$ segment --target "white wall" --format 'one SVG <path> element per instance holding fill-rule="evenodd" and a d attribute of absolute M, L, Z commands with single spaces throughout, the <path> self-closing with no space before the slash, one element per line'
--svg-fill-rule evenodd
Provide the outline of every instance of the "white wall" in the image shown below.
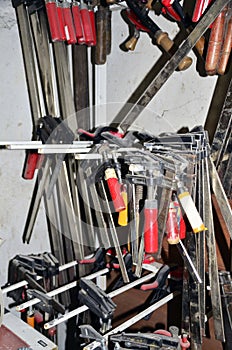
<path fill-rule="evenodd" d="M 0 150 L 0 237 L 5 240 L 0 249 L 0 286 L 6 282 L 8 261 L 18 253 L 31 253 L 42 252 L 49 249 L 48 236 L 46 230 L 44 210 L 41 206 L 32 239 L 29 245 L 22 245 L 22 234 L 33 187 L 33 181 L 26 181 L 21 178 L 22 169 L 24 160 L 24 152 Z M 30 140 L 31 134 L 31 120 L 20 45 L 14 9 L 12 8 L 10 0 L 0 0 L 0 75 L 1 79 L 0 86 L 0 141 L 9 140 Z M 183 126 L 193 127 L 197 124 L 203 124 L 206 117 L 216 79 L 211 77 L 201 78 L 195 70 L 195 56 L 190 54 L 194 61 L 191 68 L 184 72 L 175 72 L 162 89 L 148 106 L 136 123 L 138 128 L 144 128 L 157 134 L 163 131 L 173 131 Z M 107 123 L 128 98 L 161 54 L 158 48 L 152 45 L 146 34 L 142 33 L 135 51 L 126 53 L 119 49 L 119 45 L 124 41 L 128 34 L 126 25 L 120 17 L 119 11 L 113 11 L 113 31 L 112 35 L 113 45 L 111 54 L 107 57 L 107 66 L 98 69 L 103 78 L 99 82 L 103 96 L 99 97 L 99 101 L 108 101 L 110 105 L 110 113 L 98 120 Z M 171 37 L 175 35 L 177 28 L 175 24 L 170 24 L 159 17 L 158 21 L 164 30 L 168 29 Z"/>
<path fill-rule="evenodd" d="M 7 273 L 8 261 L 17 254 L 25 254 L 41 252 L 49 250 L 48 236 L 45 231 L 45 215 L 41 207 L 33 235 L 29 245 L 22 244 L 22 234 L 26 218 L 26 214 L 29 206 L 33 188 L 33 181 L 29 181 L 23 180 L 21 176 L 25 157 L 24 151 L 14 151 L 0 150 L 0 237 L 5 240 L 0 249 L 0 285 L 7 283 Z M 15 11 L 12 6 L 10 0 L 0 1 L 0 75 L 1 79 L 0 86 L 0 141 L 15 140 L 30 140 L 31 136 L 31 120 L 21 51 L 15 15 Z"/>

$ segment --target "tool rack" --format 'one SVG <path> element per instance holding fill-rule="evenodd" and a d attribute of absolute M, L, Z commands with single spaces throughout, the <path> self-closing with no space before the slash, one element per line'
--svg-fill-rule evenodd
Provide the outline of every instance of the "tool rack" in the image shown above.
<path fill-rule="evenodd" d="M 10 149 L 38 149 L 40 154 L 53 153 L 71 153 L 78 153 L 74 158 L 80 160 L 84 159 L 95 160 L 97 156 L 92 154 L 88 149 L 82 147 L 81 143 L 74 143 L 71 145 L 60 145 L 54 145 L 54 147 L 46 145 L 42 145 L 41 142 L 32 142 L 20 144 L 18 143 L 14 144 L 14 142 L 4 143 Z M 199 34 L 196 29 L 190 37 L 183 45 L 181 55 L 177 53 L 175 54 L 171 63 L 167 63 L 160 75 L 148 88 L 144 95 L 137 102 L 139 105 L 146 106 L 149 101 L 148 97 L 150 94 L 155 95 L 157 87 L 161 84 L 161 87 L 168 78 L 168 74 L 172 74 L 180 61 L 189 51 L 196 41 Z M 162 304 L 168 302 L 173 296 L 171 294 L 160 303 L 155 304 L 139 316 L 138 316 L 113 330 L 110 334 L 123 330 L 134 322 L 143 317 L 148 313 L 154 310 Z M 220 186 L 218 188 L 218 179 L 216 173 L 211 163 L 211 170 L 216 180 L 216 184 L 214 188 L 215 192 L 220 192 L 219 198 L 222 192 Z M 133 118 L 137 117 L 138 110 L 133 106 L 132 110 L 127 113 L 126 118 L 131 112 L 131 119 L 129 116 L 129 121 L 133 123 Z M 125 131 L 127 129 L 128 119 L 124 123 L 124 119 L 119 120 L 117 115 L 117 124 L 120 120 L 121 129 Z M 226 206 L 227 213 L 230 214 L 223 217 L 227 219 L 227 226 L 230 226 L 231 222 L 231 218 L 230 217 L 231 213 L 228 206 Z M 203 27 L 207 28 L 212 18 L 209 20 L 205 19 L 206 23 L 202 22 Z M 63 50 L 57 46 L 55 56 Z M 86 347 L 86 349 L 93 349 L 92 344 L 90 347 Z M 90 142 L 84 145 L 86 146 L 90 146 Z M 222 202 L 225 203 L 225 196 Z M 67 103 L 67 105 L 72 105 L 72 103 Z M 66 109 L 65 113 L 70 113 Z M 75 312 L 71 313 L 74 317 Z M 67 94 L 64 97 L 68 99 Z M 62 320 L 61 316 L 58 322 Z M 111 124 L 115 124 L 114 120 Z M 121 114 L 125 117 L 124 113 Z M 114 296 L 116 293 L 111 295 Z M 48 329 L 49 325 L 47 325 Z"/>

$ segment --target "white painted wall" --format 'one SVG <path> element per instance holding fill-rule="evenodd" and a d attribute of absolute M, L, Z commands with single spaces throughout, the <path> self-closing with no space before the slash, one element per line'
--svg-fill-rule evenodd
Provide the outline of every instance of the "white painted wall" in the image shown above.
<path fill-rule="evenodd" d="M 32 193 L 33 181 L 26 181 L 21 178 L 22 169 L 24 160 L 24 152 L 0 150 L 0 237 L 5 240 L 0 249 L 0 286 L 7 282 L 7 271 L 8 261 L 18 253 L 31 253 L 42 252 L 49 249 L 48 236 L 46 231 L 45 218 L 43 207 L 41 207 L 32 239 L 29 245 L 22 245 L 22 234 L 27 211 Z M 9 140 L 30 140 L 31 134 L 31 120 L 20 45 L 14 10 L 10 0 L 0 0 L 0 75 L 1 79 L 0 86 L 0 141 Z M 195 70 L 195 56 L 190 54 L 194 61 L 192 67 L 184 72 L 175 72 L 169 80 L 142 114 L 136 124 L 138 128 L 144 128 L 157 134 L 163 131 L 173 131 L 183 126 L 193 127 L 197 124 L 203 124 L 206 117 L 216 79 L 211 77 L 201 78 Z M 126 25 L 120 17 L 119 11 L 113 11 L 112 51 L 107 60 L 107 67 L 99 69 L 103 75 L 103 79 L 99 81 L 100 89 L 97 94 L 107 91 L 105 96 L 99 96 L 100 103 L 108 101 L 110 107 L 105 117 L 99 113 L 99 122 L 109 122 L 138 85 L 160 55 L 159 49 L 151 44 L 150 40 L 145 33 L 142 33 L 135 52 L 125 53 L 119 49 L 119 45 L 124 41 L 128 34 Z M 175 24 L 171 25 L 159 17 L 158 22 L 164 30 L 168 29 L 170 36 L 174 36 L 177 29 Z"/>

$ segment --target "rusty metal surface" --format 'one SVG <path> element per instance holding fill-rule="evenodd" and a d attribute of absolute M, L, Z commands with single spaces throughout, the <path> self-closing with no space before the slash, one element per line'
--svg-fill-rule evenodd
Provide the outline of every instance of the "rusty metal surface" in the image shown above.
<path fill-rule="evenodd" d="M 16 350 L 20 347 L 29 347 L 29 344 L 28 344 L 21 339 L 9 329 L 3 325 L 0 328 L 0 350 Z"/>

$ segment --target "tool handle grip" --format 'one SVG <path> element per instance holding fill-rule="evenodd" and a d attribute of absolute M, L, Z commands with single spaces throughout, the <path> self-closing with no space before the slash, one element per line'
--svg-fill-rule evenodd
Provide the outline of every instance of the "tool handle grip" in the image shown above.
<path fill-rule="evenodd" d="M 92 41 L 91 46 L 96 46 L 97 40 L 96 31 L 95 18 L 95 14 L 93 10 L 89 10 L 89 14 L 91 26 L 92 32 Z"/>
<path fill-rule="evenodd" d="M 179 231 L 178 226 L 176 209 L 169 208 L 166 225 L 167 239 L 168 243 L 172 245 L 175 244 L 179 243 L 180 238 L 179 235 Z"/>
<path fill-rule="evenodd" d="M 119 211 L 125 210 L 126 207 L 121 193 L 121 185 L 118 180 L 115 170 L 112 168 L 107 168 L 105 171 L 105 178 L 107 182 L 108 187 L 111 197 L 114 207 L 116 212 L 121 212 Z"/>
<path fill-rule="evenodd" d="M 52 41 L 61 41 L 63 40 L 62 37 L 60 30 L 59 20 L 58 15 L 56 3 L 57 2 L 54 1 L 50 2 L 46 2 L 46 11 L 49 25 L 50 33 Z"/>
<path fill-rule="evenodd" d="M 192 198 L 188 191 L 187 191 L 183 188 L 179 188 L 177 192 L 178 199 L 186 215 L 194 233 L 197 233 L 205 230 L 206 229 L 198 211 L 197 210 Z"/>
<path fill-rule="evenodd" d="M 158 288 L 162 288 L 165 286 L 166 282 L 167 279 L 170 272 L 170 267 L 167 265 L 162 265 L 160 269 L 158 271 L 155 277 L 155 281 L 154 282 L 149 284 L 145 284 L 140 287 L 141 290 L 147 290 L 154 289 L 160 287 Z"/>
<path fill-rule="evenodd" d="M 74 25 L 73 20 L 71 9 L 69 6 L 63 8 L 63 12 L 65 25 L 65 29 L 66 39 L 68 44 L 74 44 L 77 42 L 75 29 Z"/>
<path fill-rule="evenodd" d="M 60 33 L 62 41 L 65 41 L 66 40 L 65 27 L 65 22 L 64 18 L 63 9 L 61 6 L 57 6 L 57 11 L 59 23 Z"/>
<path fill-rule="evenodd" d="M 127 226 L 128 222 L 128 198 L 127 193 L 126 191 L 122 191 L 121 194 L 122 197 L 124 202 L 125 208 L 125 209 L 120 211 L 119 213 L 118 220 L 118 224 L 121 226 Z"/>
<path fill-rule="evenodd" d="M 24 170 L 23 174 L 23 178 L 27 180 L 29 180 L 33 179 L 35 171 L 37 168 L 38 158 L 39 160 L 40 155 L 37 153 L 33 152 L 29 152 L 26 157 L 26 161 Z"/>
<path fill-rule="evenodd" d="M 192 17 L 192 22 L 198 22 L 198 21 L 204 12 L 207 7 L 211 2 L 213 0 L 196 0 L 196 1 Z"/>
<path fill-rule="evenodd" d="M 80 44 L 84 42 L 84 35 L 83 26 L 81 21 L 81 17 L 80 10 L 79 6 L 75 4 L 74 6 L 74 3 L 72 7 L 73 19 L 75 28 L 76 36 L 78 40 L 79 45 Z"/>
<path fill-rule="evenodd" d="M 145 200 L 144 215 L 144 249 L 146 253 L 156 253 L 158 250 L 158 220 L 157 222 L 158 216 L 158 212 L 157 201 L 155 200 L 147 200 L 149 199 Z"/>
<path fill-rule="evenodd" d="M 85 42 L 88 45 L 92 45 L 93 41 L 94 41 L 92 29 L 90 17 L 88 8 L 86 8 L 84 7 L 80 9 L 81 19 L 83 27 L 84 32 Z"/>
<path fill-rule="evenodd" d="M 98 6 L 98 11 L 97 9 L 95 20 L 96 18 L 96 29 L 97 41 L 94 54 L 94 63 L 97 65 L 101 65 L 105 64 L 107 55 L 107 45 L 106 41 L 107 37 L 106 28 L 106 23 L 105 8 L 102 6 Z"/>
<path fill-rule="evenodd" d="M 223 31 L 225 19 L 225 10 L 223 10 L 218 16 L 212 24 L 210 36 L 207 50 L 205 66 L 206 73 L 209 75 L 213 75 L 216 74 L 218 64 L 223 40 Z"/>
<path fill-rule="evenodd" d="M 167 33 L 160 30 L 156 32 L 155 37 L 157 44 L 163 48 L 167 53 L 170 53 L 170 51 L 172 48 L 174 44 L 174 43 L 169 37 Z M 192 60 L 190 57 L 186 56 L 185 56 L 180 63 L 179 62 L 178 68 L 180 71 L 185 70 L 190 67 L 191 63 L 192 65 Z"/>
<path fill-rule="evenodd" d="M 181 21 L 181 19 L 179 15 L 174 9 L 172 5 L 173 1 L 169 0 L 162 0 L 161 2 L 169 16 L 173 18 L 175 20 L 179 22 Z"/>
<path fill-rule="evenodd" d="M 201 56 L 203 55 L 205 44 L 205 39 L 203 35 L 196 43 L 195 46 L 196 49 Z"/>
<path fill-rule="evenodd" d="M 220 75 L 222 75 L 225 73 L 228 61 L 230 56 L 232 44 L 232 16 L 229 20 L 227 25 L 226 28 L 224 36 L 224 40 L 222 48 L 220 55 L 220 58 L 217 69 L 217 73 Z"/>
<path fill-rule="evenodd" d="M 179 230 L 179 236 L 181 240 L 186 238 L 186 226 L 185 221 L 181 212 L 181 209 L 180 211 L 180 215 Z"/>

